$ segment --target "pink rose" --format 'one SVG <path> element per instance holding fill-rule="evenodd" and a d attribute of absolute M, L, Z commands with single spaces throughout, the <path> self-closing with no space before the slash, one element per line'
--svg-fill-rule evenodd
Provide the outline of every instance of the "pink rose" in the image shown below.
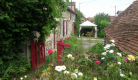
<path fill-rule="evenodd" d="M 54 52 L 52 50 L 48 50 L 48 53 L 51 54 Z"/>
<path fill-rule="evenodd" d="M 96 61 L 97 64 L 100 64 L 100 61 Z"/>
<path fill-rule="evenodd" d="M 127 58 L 126 56 L 124 62 L 128 62 L 127 59 Z"/>

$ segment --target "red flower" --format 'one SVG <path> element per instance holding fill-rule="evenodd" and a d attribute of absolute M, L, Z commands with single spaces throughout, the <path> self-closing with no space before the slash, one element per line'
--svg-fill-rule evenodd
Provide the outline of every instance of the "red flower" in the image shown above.
<path fill-rule="evenodd" d="M 76 53 L 76 57 L 78 54 L 79 53 Z"/>
<path fill-rule="evenodd" d="M 96 61 L 97 64 L 100 64 L 100 61 Z"/>
<path fill-rule="evenodd" d="M 51 54 L 54 52 L 52 50 L 48 50 L 48 53 Z"/>

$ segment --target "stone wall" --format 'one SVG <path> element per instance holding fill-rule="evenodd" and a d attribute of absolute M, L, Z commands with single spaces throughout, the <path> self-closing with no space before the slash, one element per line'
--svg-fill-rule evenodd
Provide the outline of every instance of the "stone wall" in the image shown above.
<path fill-rule="evenodd" d="M 61 35 L 60 35 L 62 39 L 64 39 L 70 36 L 71 36 L 71 32 L 73 32 L 73 22 L 75 21 L 75 17 L 76 15 L 72 13 L 67 10 L 67 11 L 62 13 L 62 16 L 66 18 L 65 19 L 61 19 Z M 67 22 L 67 26 L 68 32 L 67 30 L 67 35 L 63 36 L 63 20 L 66 20 Z M 71 17 L 70 18 L 70 16 L 71 16 Z"/>
<path fill-rule="evenodd" d="M 54 48 L 53 43 L 54 45 L 53 40 L 53 33 L 52 33 L 47 37 L 46 35 L 45 47 L 45 51 L 46 57 L 48 55 L 48 51 L 49 49 L 53 49 Z"/>

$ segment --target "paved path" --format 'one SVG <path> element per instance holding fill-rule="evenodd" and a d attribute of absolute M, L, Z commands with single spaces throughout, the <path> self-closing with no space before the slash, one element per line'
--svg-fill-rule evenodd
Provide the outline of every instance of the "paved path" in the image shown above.
<path fill-rule="evenodd" d="M 88 49 L 97 43 L 104 43 L 104 39 L 100 39 L 90 38 L 90 42 L 89 43 L 89 38 L 87 37 L 80 37 L 82 38 L 78 38 L 76 39 L 82 40 L 84 44 L 83 47 L 86 49 Z"/>
<path fill-rule="evenodd" d="M 85 45 L 82 46 L 86 49 L 89 49 L 91 47 L 96 44 L 97 43 L 95 43 L 83 42 Z"/>

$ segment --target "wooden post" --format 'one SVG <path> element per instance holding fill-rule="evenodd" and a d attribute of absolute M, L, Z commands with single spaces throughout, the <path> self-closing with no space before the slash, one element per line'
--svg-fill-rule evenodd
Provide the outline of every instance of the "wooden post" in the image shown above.
<path fill-rule="evenodd" d="M 65 44 L 62 39 L 57 43 L 57 62 L 59 66 L 61 63 L 60 59 L 62 59 L 60 58 L 65 55 L 64 54 L 62 51 L 64 50 L 64 47 L 70 47 L 70 45 L 69 44 Z M 62 54 L 62 55 L 61 56 L 61 54 Z"/>

